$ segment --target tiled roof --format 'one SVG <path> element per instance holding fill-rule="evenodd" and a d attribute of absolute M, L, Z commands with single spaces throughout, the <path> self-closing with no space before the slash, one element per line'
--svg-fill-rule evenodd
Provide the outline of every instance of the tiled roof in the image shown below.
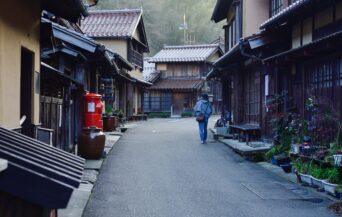
<path fill-rule="evenodd" d="M 132 37 L 138 25 L 142 15 L 142 9 L 125 9 L 123 10 L 106 10 L 90 11 L 88 16 L 82 21 L 81 26 L 82 31 L 86 34 L 91 37 L 119 37 L 117 38 L 126 37 Z"/>
<path fill-rule="evenodd" d="M 273 23 L 279 20 L 279 19 L 287 16 L 301 8 L 305 5 L 311 2 L 313 2 L 313 0 L 297 0 L 297 1 L 293 3 L 273 16 L 269 19 L 263 23 L 261 24 L 260 29 L 262 29 L 266 28 Z"/>
<path fill-rule="evenodd" d="M 36 140 L 15 132 L 0 127 L 0 158 L 4 159 L 8 161 L 8 168 L 0 174 L 0 191 L 5 192 L 31 202 L 31 203 L 48 208 L 66 208 L 72 193 L 74 189 L 79 187 L 83 173 L 85 161 L 84 159 L 48 145 Z"/>
<path fill-rule="evenodd" d="M 154 90 L 187 90 L 185 91 L 197 90 L 202 87 L 204 81 L 201 79 L 186 79 L 188 80 L 182 79 L 184 80 L 178 79 L 162 79 L 158 81 L 149 89 Z"/>
<path fill-rule="evenodd" d="M 153 57 L 148 61 L 151 62 L 155 62 L 153 63 L 162 62 L 202 62 L 204 61 L 217 51 L 219 47 L 218 44 L 204 44 L 202 45 L 195 45 L 173 46 L 166 46 Z"/>
<path fill-rule="evenodd" d="M 159 78 L 160 77 L 160 73 L 158 72 L 155 72 L 151 73 L 143 78 L 145 79 L 145 80 L 151 83 L 152 83 L 156 82 Z"/>

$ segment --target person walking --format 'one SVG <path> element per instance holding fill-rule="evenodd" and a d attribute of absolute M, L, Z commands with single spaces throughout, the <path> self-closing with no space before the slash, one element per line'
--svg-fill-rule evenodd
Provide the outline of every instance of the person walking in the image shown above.
<path fill-rule="evenodd" d="M 209 101 L 208 94 L 202 94 L 201 98 L 198 100 L 194 108 L 194 110 L 195 116 L 199 126 L 199 132 L 202 145 L 203 144 L 205 144 L 207 139 L 207 134 L 208 118 L 209 120 L 211 113 L 212 115 L 212 106 L 210 102 Z"/>

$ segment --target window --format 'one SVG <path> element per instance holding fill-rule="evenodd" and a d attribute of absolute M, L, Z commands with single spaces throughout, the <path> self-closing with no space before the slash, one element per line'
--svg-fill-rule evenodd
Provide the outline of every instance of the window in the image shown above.
<path fill-rule="evenodd" d="M 150 92 L 145 92 L 144 97 L 144 111 L 149 112 L 162 112 L 160 111 L 168 112 L 170 111 L 172 102 L 172 94 L 167 92 L 162 92 L 152 91 Z"/>
<path fill-rule="evenodd" d="M 331 61 L 327 61 L 312 65 L 306 68 L 307 73 L 309 78 L 309 83 L 311 87 L 312 88 L 317 90 L 326 88 L 330 88 L 333 87 L 333 65 Z"/>
<path fill-rule="evenodd" d="M 249 123 L 258 123 L 259 121 L 260 107 L 260 73 L 257 71 L 253 71 L 255 72 L 249 71 L 251 72 L 247 72 L 247 77 L 245 80 L 245 121 Z"/>
<path fill-rule="evenodd" d="M 284 8 L 283 5 L 284 7 L 284 3 L 283 1 L 285 0 L 271 0 L 271 16 L 273 16 L 277 14 Z"/>
<path fill-rule="evenodd" d="M 235 15 L 234 17 L 226 27 L 225 25 L 225 43 L 226 47 L 225 48 L 227 53 L 232 47 L 233 47 L 237 44 L 242 36 L 242 24 L 241 7 L 240 3 L 237 3 L 235 6 Z"/>

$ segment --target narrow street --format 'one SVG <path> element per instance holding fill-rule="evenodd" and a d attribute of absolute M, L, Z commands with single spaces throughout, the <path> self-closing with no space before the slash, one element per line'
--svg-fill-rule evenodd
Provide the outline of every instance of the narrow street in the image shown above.
<path fill-rule="evenodd" d="M 128 131 L 115 146 L 104 163 L 93 193 L 83 216 L 88 217 L 183 217 L 216 217 L 220 216 L 235 217 L 266 217 L 270 216 L 285 217 L 326 217 L 335 215 L 329 212 L 327 208 L 330 202 L 304 189 L 298 185 L 285 181 L 260 167 L 256 164 L 245 161 L 223 144 L 213 141 L 210 132 L 208 144 L 200 144 L 197 133 L 197 123 L 192 119 L 154 119 L 142 123 Z"/>

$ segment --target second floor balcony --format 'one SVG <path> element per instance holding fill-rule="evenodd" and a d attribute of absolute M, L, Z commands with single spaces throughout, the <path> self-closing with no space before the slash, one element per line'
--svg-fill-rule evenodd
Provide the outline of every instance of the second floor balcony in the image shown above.
<path fill-rule="evenodd" d="M 300 0 L 270 0 L 270 16 L 272 17 L 274 16 L 287 7 L 292 4 Z"/>
<path fill-rule="evenodd" d="M 140 53 L 132 49 L 129 49 L 128 54 L 128 58 L 129 62 L 133 63 L 132 64 L 141 68 L 143 68 L 143 54 Z"/>

